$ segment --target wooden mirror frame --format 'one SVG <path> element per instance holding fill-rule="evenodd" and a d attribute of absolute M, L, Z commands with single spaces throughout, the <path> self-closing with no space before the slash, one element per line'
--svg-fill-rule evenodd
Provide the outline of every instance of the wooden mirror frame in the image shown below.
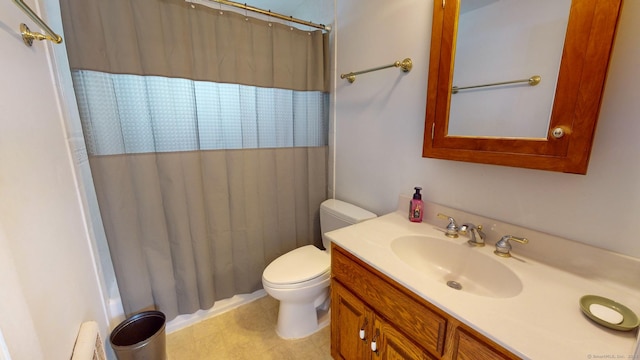
<path fill-rule="evenodd" d="M 452 136 L 447 135 L 448 126 L 460 0 L 435 1 L 434 7 L 427 94 L 423 153 L 423 157 L 491 164 L 582 174 L 586 174 L 610 57 L 622 0 L 572 0 L 565 40 L 547 138 L 504 138 Z M 559 138 L 552 137 L 552 128 L 564 130 L 564 135 Z"/>

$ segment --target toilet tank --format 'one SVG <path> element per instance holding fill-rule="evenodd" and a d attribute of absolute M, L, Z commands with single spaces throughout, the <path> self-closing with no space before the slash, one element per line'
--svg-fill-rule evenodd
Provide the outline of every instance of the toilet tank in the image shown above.
<path fill-rule="evenodd" d="M 320 211 L 320 218 L 323 246 L 327 249 L 329 249 L 330 241 L 324 234 L 327 232 L 361 222 L 365 220 L 377 217 L 377 215 L 373 213 L 349 203 L 334 199 L 328 199 L 321 204 Z"/>

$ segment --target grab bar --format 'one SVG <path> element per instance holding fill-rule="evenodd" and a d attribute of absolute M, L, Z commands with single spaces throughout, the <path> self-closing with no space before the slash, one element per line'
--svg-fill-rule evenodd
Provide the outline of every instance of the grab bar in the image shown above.
<path fill-rule="evenodd" d="M 534 86 L 540 83 L 541 77 L 537 75 L 534 75 L 527 79 L 516 80 L 486 84 L 462 87 L 454 86 L 452 88 L 452 94 L 456 94 L 460 90 L 470 89 L 474 88 L 487 87 L 503 85 L 519 83 L 527 83 L 531 86 Z"/>
<path fill-rule="evenodd" d="M 27 25 L 23 23 L 20 24 L 20 31 L 24 42 L 26 46 L 32 46 L 33 40 L 49 40 L 57 44 L 63 42 L 62 37 L 55 33 L 38 15 L 34 13 L 32 9 L 21 0 L 13 0 L 15 4 L 19 7 L 39 26 L 47 33 L 43 34 L 36 32 L 31 32 Z"/>

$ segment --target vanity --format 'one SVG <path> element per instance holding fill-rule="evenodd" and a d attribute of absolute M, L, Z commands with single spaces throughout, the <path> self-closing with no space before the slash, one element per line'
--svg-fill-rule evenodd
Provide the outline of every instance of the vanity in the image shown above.
<path fill-rule="evenodd" d="M 443 357 L 448 359 L 467 358 L 496 359 L 517 359 L 518 357 L 479 333 L 408 290 L 398 283 L 360 260 L 338 245 L 332 247 L 332 267 L 333 271 L 332 294 L 332 304 L 334 317 L 332 321 L 332 356 L 337 359 L 351 359 L 368 358 L 373 354 L 380 355 L 384 359 L 437 359 Z"/>
<path fill-rule="evenodd" d="M 564 239 L 427 202 L 424 223 L 410 223 L 405 210 L 410 199 L 401 197 L 397 211 L 359 224 L 327 233 L 332 242 L 332 291 L 331 349 L 334 359 L 558 359 L 633 358 L 637 342 L 637 327 L 626 331 L 614 330 L 591 321 L 581 310 L 579 301 L 585 295 L 599 295 L 623 304 L 637 314 L 640 313 L 640 290 L 637 285 L 640 274 L 640 260 Z M 449 238 L 443 235 L 447 222 L 438 218 L 437 213 L 444 213 L 461 222 L 483 224 L 486 235 L 486 247 L 473 247 L 467 244 L 468 237 Z M 531 241 L 526 245 L 513 243 L 512 258 L 494 256 L 495 242 L 506 234 L 525 237 Z"/>

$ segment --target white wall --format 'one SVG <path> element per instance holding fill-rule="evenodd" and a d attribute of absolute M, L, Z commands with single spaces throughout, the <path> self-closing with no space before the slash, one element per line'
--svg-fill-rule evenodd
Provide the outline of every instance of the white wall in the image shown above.
<path fill-rule="evenodd" d="M 65 137 L 64 121 L 50 64 L 50 42 L 36 42 L 32 48 L 27 48 L 22 42 L 18 30 L 20 22 L 25 22 L 35 31 L 38 27 L 10 1 L 2 1 L 0 5 L 0 47 L 3 52 L 0 62 L 2 73 L 0 84 L 0 201 L 0 321 L 0 328 L 13 359 L 65 359 L 70 357 L 80 324 L 84 321 L 95 320 L 99 322 L 103 336 L 107 335 L 107 317 L 83 212 L 81 197 L 77 188 L 71 153 Z M 35 9 L 34 2 L 28 2 Z"/>
<path fill-rule="evenodd" d="M 402 74 L 394 68 L 359 76 L 355 83 L 338 82 L 336 90 L 335 149 L 335 191 L 336 197 L 355 203 L 378 213 L 390 212 L 395 209 L 398 193 L 411 194 L 413 186 L 422 185 L 425 198 L 435 202 L 640 258 L 640 243 L 637 239 L 637 220 L 640 213 L 640 134 L 640 89 L 637 85 L 640 81 L 640 49 L 637 45 L 636 34 L 640 33 L 640 1 L 628 1 L 624 3 L 589 168 L 587 175 L 573 175 L 543 171 L 421 158 L 428 59 L 433 1 L 415 0 L 337 0 L 337 74 L 386 64 L 410 56 L 414 62 L 414 68 L 409 74 Z"/>

